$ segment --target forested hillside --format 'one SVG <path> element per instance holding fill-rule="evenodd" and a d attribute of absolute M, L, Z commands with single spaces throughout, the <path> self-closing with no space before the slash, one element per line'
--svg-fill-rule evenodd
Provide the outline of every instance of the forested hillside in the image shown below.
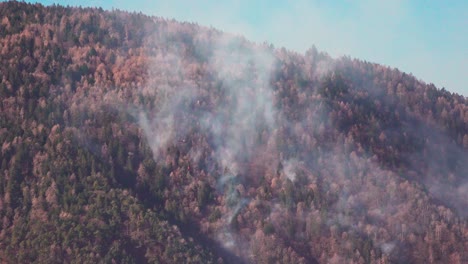
<path fill-rule="evenodd" d="M 0 262 L 11 263 L 452 263 L 468 263 L 468 99 L 426 83 L 396 69 L 347 57 L 334 59 L 312 47 L 303 55 L 267 44 L 252 43 L 242 37 L 193 24 L 115 10 L 35 5 L 17 2 L 0 3 Z"/>

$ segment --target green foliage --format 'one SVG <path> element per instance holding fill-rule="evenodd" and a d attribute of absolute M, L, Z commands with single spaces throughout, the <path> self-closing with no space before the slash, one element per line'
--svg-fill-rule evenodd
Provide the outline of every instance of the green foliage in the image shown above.
<path fill-rule="evenodd" d="M 268 222 L 264 224 L 263 231 L 266 235 L 270 235 L 274 233 L 275 231 L 274 225 L 269 222 Z"/>
<path fill-rule="evenodd" d="M 326 98 L 333 100 L 335 100 L 341 98 L 348 93 L 348 89 L 345 82 L 344 78 L 338 73 L 333 73 L 325 78 L 319 89 L 319 94 Z"/>
<path fill-rule="evenodd" d="M 221 218 L 222 215 L 220 211 L 217 208 L 212 211 L 212 212 L 209 216 L 208 220 L 211 222 L 215 222 L 216 221 L 220 218 Z"/>
<path fill-rule="evenodd" d="M 206 183 L 202 183 L 197 190 L 197 200 L 200 207 L 204 207 L 212 198 L 212 191 L 210 186 Z"/>

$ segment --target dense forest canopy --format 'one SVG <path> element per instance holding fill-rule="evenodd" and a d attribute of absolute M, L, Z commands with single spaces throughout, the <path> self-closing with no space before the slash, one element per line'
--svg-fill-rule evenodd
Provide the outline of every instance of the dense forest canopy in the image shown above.
<path fill-rule="evenodd" d="M 35 5 L 12 1 L 0 4 L 0 261 L 11 263 L 329 263 L 468 263 L 468 105 L 466 97 L 439 89 L 399 70 L 347 57 L 334 59 L 313 47 L 304 54 L 250 42 L 244 38 L 197 25 L 116 10 Z"/>

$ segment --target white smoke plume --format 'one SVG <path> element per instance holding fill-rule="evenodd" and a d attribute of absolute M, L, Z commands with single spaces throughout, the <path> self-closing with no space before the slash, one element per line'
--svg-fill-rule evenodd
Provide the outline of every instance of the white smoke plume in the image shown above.
<path fill-rule="evenodd" d="M 239 173 L 239 162 L 249 158 L 257 143 L 258 134 L 266 130 L 271 130 L 275 125 L 275 110 L 273 106 L 273 94 L 270 84 L 270 74 L 274 65 L 273 55 L 264 48 L 258 47 L 252 50 L 248 42 L 238 37 L 222 36 L 216 44 L 214 54 L 210 62 L 210 68 L 217 73 L 217 78 L 220 82 L 220 88 L 225 96 L 226 101 L 217 109 L 205 115 L 203 123 L 211 132 L 218 144 L 216 156 L 223 168 L 228 168 L 234 174 Z"/>
<path fill-rule="evenodd" d="M 215 102 L 207 101 L 206 88 L 201 85 L 212 85 L 198 82 L 197 75 L 191 74 L 190 63 L 183 50 L 176 46 L 171 46 L 171 36 L 158 35 L 149 38 L 156 42 L 151 45 L 169 47 L 162 52 L 157 52 L 148 70 L 149 79 L 146 85 L 140 88 L 140 94 L 152 100 L 154 107 L 150 109 L 138 108 L 130 111 L 137 121 L 152 151 L 155 161 L 163 166 L 165 151 L 172 145 L 184 140 L 191 130 L 197 130 L 207 135 L 214 151 L 211 158 L 221 168 L 217 186 L 218 192 L 223 194 L 228 210 L 222 218 L 225 226 L 218 231 L 217 239 L 228 249 L 237 246 L 235 236 L 230 227 L 233 220 L 248 202 L 249 198 L 238 192 L 235 185 L 239 183 L 238 175 L 246 173 L 243 169 L 259 145 L 269 140 L 276 125 L 277 112 L 273 105 L 274 92 L 270 84 L 270 76 L 275 66 L 275 56 L 269 46 L 254 45 L 240 37 L 224 34 L 209 39 L 199 31 L 194 37 L 195 53 L 201 54 L 202 60 L 206 61 L 201 70 L 213 77 L 216 87 L 210 87 L 222 96 Z M 188 154 L 195 160 L 200 159 L 201 152 L 194 145 Z M 267 135 L 268 138 L 261 139 L 261 135 Z"/>

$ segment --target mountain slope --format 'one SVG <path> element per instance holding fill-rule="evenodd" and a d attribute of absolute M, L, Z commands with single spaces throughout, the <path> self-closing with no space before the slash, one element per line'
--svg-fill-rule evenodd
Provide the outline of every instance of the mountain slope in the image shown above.
<path fill-rule="evenodd" d="M 467 261 L 468 155 L 468 105 L 465 97 L 440 90 L 395 69 L 348 58 L 333 59 L 313 48 L 302 55 L 265 44 L 259 45 L 242 38 L 192 24 L 124 12 L 0 2 L 0 101 L 0 139 L 2 143 L 0 181 L 0 260 L 7 262 L 40 262 L 215 263 L 462 263 Z"/>

